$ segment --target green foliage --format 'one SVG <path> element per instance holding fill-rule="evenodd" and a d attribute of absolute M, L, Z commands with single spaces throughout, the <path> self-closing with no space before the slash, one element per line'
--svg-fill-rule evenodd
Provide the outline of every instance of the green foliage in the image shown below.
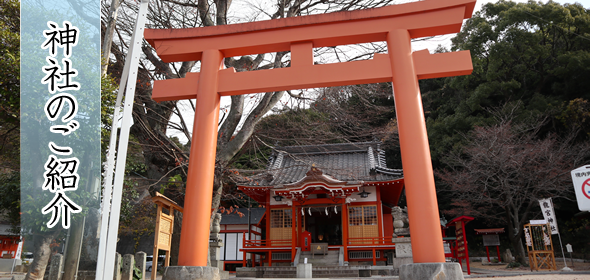
<path fill-rule="evenodd" d="M 590 253 L 590 249 L 588 245 L 590 242 L 590 221 L 587 217 L 574 217 L 570 219 L 565 222 L 565 226 L 560 225 L 560 230 L 562 231 L 562 235 L 564 244 L 571 244 L 573 249 L 573 254 L 572 252 L 574 258 L 586 258 Z M 564 230 L 567 234 L 563 234 Z M 586 213 L 579 213 L 583 215 Z"/>
<path fill-rule="evenodd" d="M 132 276 L 133 280 L 138 280 L 143 279 L 143 273 L 138 267 L 134 265 L 133 268 L 133 274 Z"/>
<path fill-rule="evenodd" d="M 512 261 L 514 262 L 510 262 L 506 267 L 507 268 L 517 268 L 523 266 L 518 262 Z"/>
<path fill-rule="evenodd" d="M 0 111 L 0 168 L 8 168 L 12 170 L 18 170 L 19 164 L 19 139 L 20 129 L 19 125 L 20 105 L 20 17 L 20 8 L 19 1 L 12 0 L 0 1 L 0 74 Z"/>
<path fill-rule="evenodd" d="M 120 218 L 122 224 L 131 225 L 134 221 L 134 201 L 139 198 L 139 194 L 136 189 L 137 183 L 133 181 L 129 180 L 125 180 L 123 187 L 124 188 L 123 193 L 121 205 Z"/>
<path fill-rule="evenodd" d="M 590 47 L 590 11 L 577 4 L 561 5 L 553 2 L 543 3 L 531 1 L 527 3 L 515 3 L 507 1 L 500 1 L 496 3 L 488 3 L 467 22 L 462 30 L 453 40 L 453 50 L 470 50 L 474 67 L 473 74 L 466 76 L 420 81 L 423 94 L 434 168 L 445 167 L 440 159 L 450 152 L 458 150 L 464 143 L 464 135 L 476 126 L 486 126 L 495 123 L 490 110 L 518 101 L 523 103 L 523 107 L 519 112 L 518 121 L 540 114 L 550 114 L 551 122 L 541 133 L 546 132 L 550 129 L 561 134 L 568 133 L 567 125 L 557 117 L 572 119 L 561 114 L 562 110 L 573 100 L 579 98 L 586 100 L 590 99 Z M 571 110 L 575 110 L 574 105 L 569 105 Z"/>
<path fill-rule="evenodd" d="M 4 213 L 4 217 L 1 219 L 7 221 L 11 224 L 13 233 L 20 233 L 20 176 L 19 172 L 12 172 L 7 174 L 0 174 L 0 193 L 2 194 L 0 197 L 0 208 Z"/>
<path fill-rule="evenodd" d="M 18 124 L 19 114 L 20 92 L 20 26 L 20 3 L 16 0 L 6 0 L 0 2 L 0 73 L 3 73 L 0 77 L 0 120 Z"/>

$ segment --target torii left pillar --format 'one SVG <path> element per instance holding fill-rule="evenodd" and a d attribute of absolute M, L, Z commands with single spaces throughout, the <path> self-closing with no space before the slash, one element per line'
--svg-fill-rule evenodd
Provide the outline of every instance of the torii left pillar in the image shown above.
<path fill-rule="evenodd" d="M 178 267 L 171 267 L 165 271 L 166 279 L 209 279 L 216 280 L 220 279 L 218 268 L 207 267 L 207 255 L 209 243 L 211 206 L 213 190 L 217 137 L 217 133 L 220 105 L 220 97 L 218 93 L 218 83 L 219 71 L 222 67 L 223 55 L 219 50 L 203 50 L 201 62 L 201 73 L 197 91 L 199 96 L 196 105 L 196 110 L 192 141 L 189 160 L 187 184 L 185 195 L 185 209 L 183 213 L 182 232 L 180 239 L 180 244 Z"/>
<path fill-rule="evenodd" d="M 180 267 L 168 267 L 163 279 L 219 279 L 216 269 L 206 268 L 212 193 L 220 100 L 220 96 L 308 88 L 384 82 L 393 82 L 410 223 L 412 224 L 412 244 L 414 264 L 400 268 L 400 279 L 427 279 L 444 270 L 445 279 L 463 279 L 459 264 L 445 264 L 434 182 L 418 79 L 470 74 L 472 69 L 469 51 L 435 54 L 431 55 L 427 51 L 411 52 L 410 39 L 459 32 L 463 19 L 471 17 L 476 0 L 428 0 L 381 8 L 213 27 L 173 30 L 146 30 L 145 37 L 164 62 L 201 60 L 201 73 L 187 73 L 185 78 L 155 82 L 152 99 L 160 101 L 197 98 L 197 102 L 185 201 L 179 260 Z M 387 41 L 389 54 L 377 54 L 370 60 L 318 65 L 313 64 L 313 48 L 371 42 Z M 291 67 L 256 71 L 237 72 L 233 69 L 222 69 L 222 58 L 279 51 L 291 51 Z"/>

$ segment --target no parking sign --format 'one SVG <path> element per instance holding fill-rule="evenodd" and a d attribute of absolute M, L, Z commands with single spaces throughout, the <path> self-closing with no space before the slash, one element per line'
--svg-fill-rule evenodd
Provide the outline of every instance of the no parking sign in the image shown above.
<path fill-rule="evenodd" d="M 580 211 L 590 211 L 590 165 L 586 165 L 573 170 L 571 173 L 572 178 L 575 190 L 577 200 Z"/>

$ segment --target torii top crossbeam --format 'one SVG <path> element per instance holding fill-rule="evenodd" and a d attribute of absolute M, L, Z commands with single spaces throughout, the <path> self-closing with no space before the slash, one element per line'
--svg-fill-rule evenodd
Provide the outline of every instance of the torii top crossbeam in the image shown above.
<path fill-rule="evenodd" d="M 203 51 L 209 49 L 218 49 L 227 57 L 274 52 L 289 51 L 293 42 L 311 42 L 315 48 L 342 45 L 381 41 L 385 41 L 388 32 L 393 29 L 407 29 L 411 38 L 418 38 L 459 32 L 464 18 L 470 18 L 475 5 L 474 0 L 430 0 L 370 9 L 332 13 L 228 25 L 214 26 L 202 28 L 170 29 L 145 29 L 145 38 L 156 50 L 161 59 L 165 62 L 187 61 L 200 60 Z"/>
<path fill-rule="evenodd" d="M 154 30 L 145 30 L 145 38 L 156 50 L 161 59 L 166 62 L 201 60 L 201 73 L 188 73 L 185 78 L 154 82 L 152 99 L 159 101 L 198 98 L 189 165 L 179 260 L 179 266 L 206 266 L 211 201 L 214 169 L 220 96 L 294 89 L 381 82 L 393 82 L 401 152 L 406 185 L 406 195 L 412 232 L 412 244 L 414 263 L 445 262 L 432 168 L 418 79 L 471 74 L 472 68 L 469 51 L 430 55 L 427 51 L 411 52 L 410 39 L 459 32 L 463 19 L 471 17 L 476 0 L 428 0 L 372 9 L 201 28 Z M 370 42 L 387 41 L 389 54 L 377 54 L 370 60 L 318 65 L 313 63 L 313 48 Z M 223 58 L 227 57 L 274 52 L 291 50 L 291 66 L 286 68 L 241 72 L 223 68 Z"/>

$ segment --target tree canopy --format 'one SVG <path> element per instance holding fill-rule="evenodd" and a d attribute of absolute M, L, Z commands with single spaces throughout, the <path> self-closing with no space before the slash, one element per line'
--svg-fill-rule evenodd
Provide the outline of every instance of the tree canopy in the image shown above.
<path fill-rule="evenodd" d="M 495 120 L 487 109 L 502 106 L 507 103 L 522 102 L 524 109 L 521 117 L 526 117 L 529 113 L 540 114 L 548 114 L 553 117 L 545 128 L 566 134 L 564 124 L 558 120 L 557 116 L 562 113 L 569 102 L 577 98 L 590 100 L 590 49 L 590 12 L 578 4 L 567 4 L 563 6 L 553 2 L 543 3 L 531 1 L 527 3 L 517 3 L 506 1 L 487 4 L 468 21 L 462 30 L 453 40 L 453 50 L 471 50 L 474 72 L 468 76 L 423 81 L 421 84 L 427 116 L 427 124 L 435 168 L 442 166 L 441 159 L 448 151 L 459 147 L 463 140 L 462 135 L 475 127 L 493 124 Z M 578 110 L 569 113 L 580 114 Z M 574 119 L 579 117 L 569 116 Z"/>

